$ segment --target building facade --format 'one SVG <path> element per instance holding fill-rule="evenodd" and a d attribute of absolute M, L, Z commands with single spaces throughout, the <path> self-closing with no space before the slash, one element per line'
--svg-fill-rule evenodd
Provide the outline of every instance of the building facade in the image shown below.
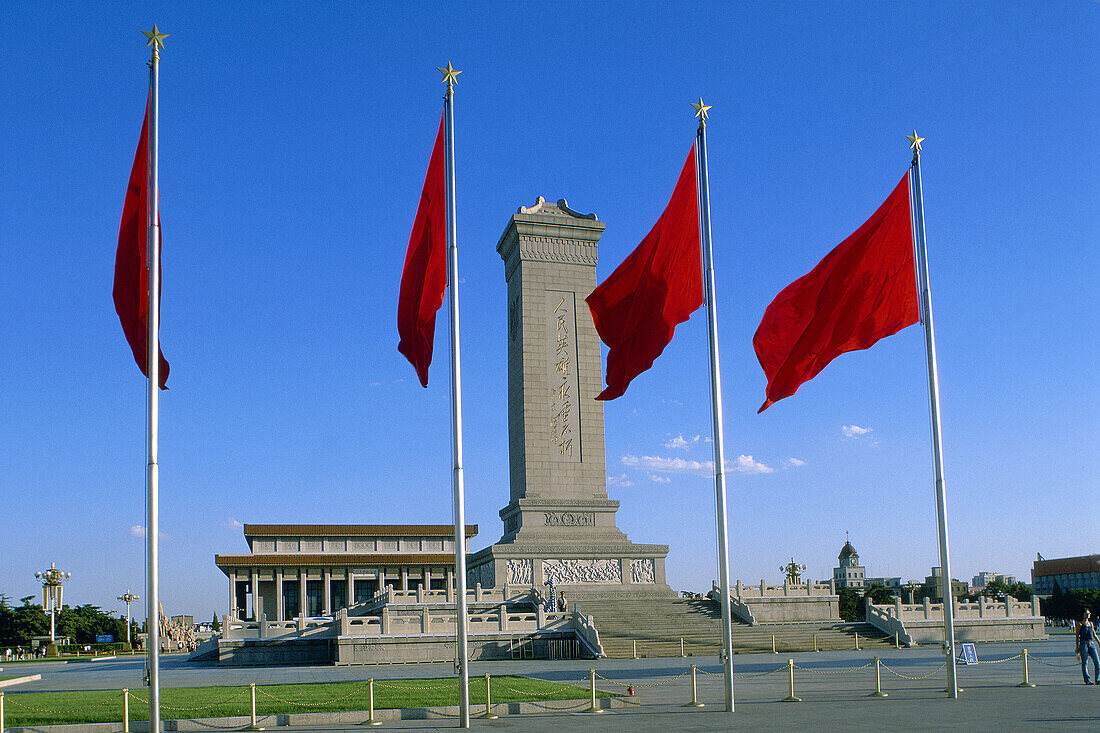
<path fill-rule="evenodd" d="M 859 557 L 854 547 L 847 540 L 838 555 L 839 565 L 833 571 L 835 589 L 858 588 L 864 588 L 866 580 L 866 568 L 859 565 Z"/>
<path fill-rule="evenodd" d="M 370 599 L 388 587 L 398 590 L 446 590 L 454 587 L 454 527 L 449 525 L 269 525 L 245 524 L 244 533 L 251 555 L 215 555 L 215 564 L 229 579 L 229 614 L 237 619 L 283 621 L 300 617 L 331 616 L 339 610 Z M 477 525 L 466 526 L 467 544 L 477 534 Z"/>
<path fill-rule="evenodd" d="M 1032 574 L 1032 594 L 1046 596 L 1052 594 L 1055 581 L 1063 592 L 1073 590 L 1100 590 L 1100 554 L 1090 555 L 1046 560 L 1038 559 L 1033 563 Z"/>

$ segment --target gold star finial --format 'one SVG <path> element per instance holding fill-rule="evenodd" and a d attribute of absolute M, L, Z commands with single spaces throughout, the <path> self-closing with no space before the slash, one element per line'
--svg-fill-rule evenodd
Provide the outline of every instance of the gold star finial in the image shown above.
<path fill-rule="evenodd" d="M 708 117 L 708 111 L 711 107 L 711 105 L 705 105 L 700 97 L 698 103 L 691 103 L 691 105 L 696 111 L 694 116 L 700 120 L 700 124 L 704 124 Z"/>
<path fill-rule="evenodd" d="M 141 31 L 147 38 L 147 47 L 153 46 L 154 50 L 155 51 L 164 49 L 163 39 L 168 37 L 171 34 L 160 33 L 155 23 L 152 31 Z"/>
<path fill-rule="evenodd" d="M 457 81 L 457 75 L 463 72 L 453 68 L 449 60 L 446 67 L 437 67 L 437 70 L 443 74 L 443 83 L 447 84 L 449 90 L 453 88 L 453 86 Z"/>
<path fill-rule="evenodd" d="M 920 156 L 921 148 L 921 143 L 926 139 L 922 137 L 919 137 L 914 128 L 913 134 L 905 137 L 911 142 L 910 147 L 914 152 L 914 157 Z"/>

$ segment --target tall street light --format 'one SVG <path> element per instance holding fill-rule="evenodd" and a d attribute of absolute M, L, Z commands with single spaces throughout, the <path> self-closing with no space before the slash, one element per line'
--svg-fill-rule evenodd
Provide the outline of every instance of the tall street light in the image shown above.
<path fill-rule="evenodd" d="M 58 570 L 52 562 L 51 567 L 47 570 L 35 573 L 35 577 L 43 583 L 43 595 L 44 605 L 50 612 L 50 643 L 47 649 L 47 656 L 57 656 L 55 636 L 55 622 L 56 612 L 62 608 L 62 602 L 63 582 L 71 577 L 71 573 Z"/>
<path fill-rule="evenodd" d="M 131 637 L 130 604 L 140 599 L 139 595 L 133 594 L 128 590 L 122 595 L 116 597 L 116 599 L 125 603 L 126 605 L 126 638 L 127 644 L 132 650 L 131 641 Z"/>

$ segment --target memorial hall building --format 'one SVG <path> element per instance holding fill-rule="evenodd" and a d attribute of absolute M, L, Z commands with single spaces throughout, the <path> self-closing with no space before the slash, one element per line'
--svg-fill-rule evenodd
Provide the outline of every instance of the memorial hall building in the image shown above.
<path fill-rule="evenodd" d="M 251 555 L 215 555 L 215 564 L 229 579 L 229 608 L 233 618 L 275 621 L 291 620 L 299 616 L 330 616 L 340 609 L 369 600 L 388 586 L 394 590 L 448 590 L 454 587 L 454 528 L 450 525 L 286 525 L 244 524 L 244 533 Z M 467 525 L 465 530 L 467 542 L 479 532 L 477 525 Z"/>

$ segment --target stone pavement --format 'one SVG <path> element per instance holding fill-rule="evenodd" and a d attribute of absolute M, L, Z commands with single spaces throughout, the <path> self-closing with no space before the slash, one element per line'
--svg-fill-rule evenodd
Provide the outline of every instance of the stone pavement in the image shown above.
<path fill-rule="evenodd" d="M 472 728 L 558 733 L 562 730 L 605 731 L 683 730 L 688 731 L 807 729 L 892 729 L 992 731 L 1100 730 L 1100 686 L 1083 686 L 1069 637 L 1054 637 L 1044 642 L 1028 642 L 1030 679 L 1036 688 L 1016 688 L 1022 677 L 1021 644 L 978 644 L 979 665 L 958 667 L 961 696 L 953 701 L 943 691 L 946 675 L 938 647 L 881 651 L 884 698 L 868 697 L 874 686 L 873 655 L 863 652 L 842 652 L 736 655 L 735 713 L 722 711 L 722 681 L 715 657 L 551 662 L 529 661 L 474 663 L 470 676 L 517 674 L 563 682 L 578 682 L 595 666 L 600 690 L 624 692 L 626 683 L 635 686 L 636 696 L 624 698 L 625 706 L 596 715 L 581 713 L 532 713 L 493 720 L 473 719 Z M 189 664 L 178 658 L 167 658 L 161 673 L 165 686 L 347 680 L 443 677 L 451 675 L 450 665 L 384 665 L 357 667 L 222 668 Z M 42 673 L 43 680 L 20 687 L 20 691 L 59 689 L 114 689 L 140 687 L 141 661 L 117 660 L 99 663 L 37 664 L 20 668 L 20 674 Z M 387 721 L 381 728 L 439 730 L 456 728 L 455 719 Z M 698 689 L 703 708 L 682 707 L 691 698 L 689 666 L 699 665 Z M 276 730 L 362 731 L 362 725 L 312 725 Z M 780 702 L 788 693 L 787 658 L 795 661 L 795 693 L 802 702 Z M 484 711 L 474 706 L 474 716 Z"/>

